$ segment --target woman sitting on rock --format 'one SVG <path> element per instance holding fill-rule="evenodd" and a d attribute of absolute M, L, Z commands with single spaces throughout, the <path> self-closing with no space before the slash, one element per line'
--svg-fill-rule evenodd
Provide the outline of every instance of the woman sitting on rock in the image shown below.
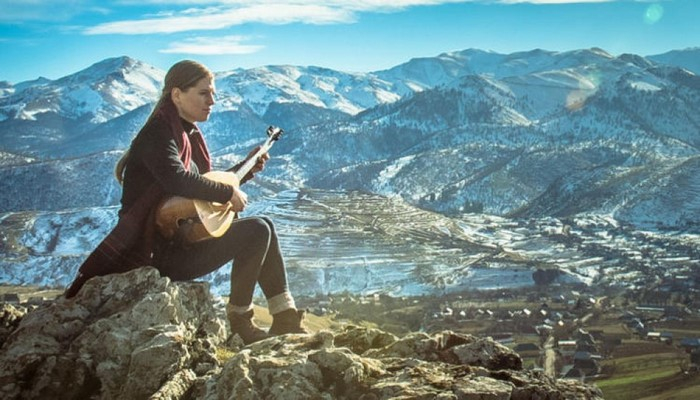
<path fill-rule="evenodd" d="M 177 281 L 195 279 L 211 272 L 232 260 L 230 299 L 226 309 L 232 332 L 239 335 L 246 345 L 273 335 L 306 332 L 301 324 L 304 311 L 298 311 L 287 284 L 286 269 L 273 223 L 266 217 L 252 217 L 236 219 L 221 237 L 185 244 L 163 237 L 154 227 L 155 210 L 164 198 L 174 196 L 230 204 L 233 212 L 243 211 L 248 202 L 247 195 L 236 186 L 210 180 L 201 175 L 211 170 L 210 156 L 204 138 L 195 123 L 208 120 L 215 101 L 214 75 L 203 65 L 193 61 L 181 61 L 172 66 L 166 75 L 161 97 L 152 113 L 116 167 L 117 178 L 123 186 L 118 224 L 81 266 L 77 277 L 66 293 L 66 298 L 75 296 L 86 280 L 94 276 L 123 272 L 139 266 L 152 265 L 163 275 Z M 253 293 L 257 282 L 267 299 L 273 322 L 268 334 L 253 323 Z M 241 183 L 250 179 L 263 168 L 270 155 L 265 153 Z"/>

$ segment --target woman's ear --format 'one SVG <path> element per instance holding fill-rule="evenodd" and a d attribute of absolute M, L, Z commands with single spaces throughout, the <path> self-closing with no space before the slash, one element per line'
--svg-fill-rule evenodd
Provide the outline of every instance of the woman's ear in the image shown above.
<path fill-rule="evenodd" d="M 175 105 L 180 105 L 180 97 L 182 93 L 182 91 L 178 88 L 176 87 L 171 90 L 171 99 Z"/>

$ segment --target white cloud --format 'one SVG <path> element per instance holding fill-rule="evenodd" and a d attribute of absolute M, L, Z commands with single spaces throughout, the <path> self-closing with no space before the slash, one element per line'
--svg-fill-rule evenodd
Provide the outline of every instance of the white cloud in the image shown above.
<path fill-rule="evenodd" d="M 644 0 L 352 0 L 223 0 L 122 0 L 119 5 L 141 4 L 162 5 L 169 7 L 160 14 L 140 19 L 109 22 L 86 28 L 83 32 L 90 35 L 105 34 L 147 34 L 226 29 L 230 27 L 247 23 L 278 24 L 303 23 L 310 24 L 332 24 L 351 23 L 357 20 L 357 14 L 363 12 L 394 12 L 411 7 L 420 6 L 431 6 L 452 3 L 470 3 L 517 4 L 522 3 L 543 4 L 590 3 L 598 2 L 637 1 Z M 177 12 L 177 6 L 191 7 Z"/>
<path fill-rule="evenodd" d="M 68 21 L 77 16 L 85 14 L 103 14 L 108 11 L 98 4 L 92 4 L 95 0 L 67 0 L 63 1 L 49 0 L 0 0 L 0 23 L 16 23 L 43 21 L 44 22 L 61 22 Z"/>
<path fill-rule="evenodd" d="M 159 51 L 163 53 L 192 54 L 203 55 L 246 54 L 254 53 L 263 49 L 265 46 L 257 45 L 249 45 L 241 43 L 250 39 L 248 37 L 235 35 L 230 36 L 216 37 L 197 37 L 186 39 L 182 41 L 171 43 L 169 47 Z"/>
<path fill-rule="evenodd" d="M 554 4 L 579 3 L 592 2 L 610 2 L 633 1 L 641 2 L 658 1 L 671 1 L 669 0 L 356 0 L 352 1 L 346 0 L 230 0 L 121 0 L 119 4 L 166 4 L 170 5 L 174 4 L 191 5 L 228 5 L 232 6 L 237 5 L 277 5 L 281 4 L 308 5 L 322 5 L 334 7 L 341 7 L 349 9 L 362 10 L 399 9 L 412 6 L 431 5 L 437 5 L 451 3 L 531 3 Z"/>
<path fill-rule="evenodd" d="M 602 3 L 618 1 L 620 0 L 499 0 L 498 2 L 502 4 L 520 4 L 524 3 L 535 4 L 563 4 L 586 3 Z"/>
<path fill-rule="evenodd" d="M 203 30 L 218 30 L 241 24 L 254 22 L 274 25 L 301 22 L 301 23 L 320 24 L 348 23 L 354 21 L 354 15 L 346 9 L 313 4 L 308 5 L 288 4 L 278 4 L 271 6 L 260 4 L 250 6 L 236 7 L 211 7 L 200 9 L 190 9 L 177 15 L 136 20 L 119 21 L 102 24 L 86 29 L 85 34 L 137 34 L 168 33 Z"/>

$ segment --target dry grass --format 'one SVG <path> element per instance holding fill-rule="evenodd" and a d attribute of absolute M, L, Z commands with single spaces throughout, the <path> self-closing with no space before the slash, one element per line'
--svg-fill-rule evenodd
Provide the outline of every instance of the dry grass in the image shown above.
<path fill-rule="evenodd" d="M 338 324 L 328 317 L 320 317 L 307 312 L 304 321 L 304 326 L 313 333 L 324 329 L 330 329 Z M 270 327 L 272 322 L 272 317 L 266 308 L 261 306 L 254 306 L 254 319 L 257 324 L 262 327 Z"/>
<path fill-rule="evenodd" d="M 3 284 L 0 284 L 0 296 L 7 294 L 16 294 L 20 297 L 20 302 L 26 302 L 31 297 L 42 297 L 48 299 L 53 299 L 63 294 L 65 289 L 63 288 L 46 288 L 34 286 L 19 286 Z"/>
<path fill-rule="evenodd" d="M 615 351 L 615 357 L 603 362 L 603 368 L 611 374 L 609 378 L 594 381 L 603 392 L 606 400 L 677 399 L 700 399 L 700 375 L 696 374 L 689 375 L 682 373 L 681 368 L 685 355 L 677 351 L 671 346 L 655 343 L 636 341 L 631 341 L 618 347 Z"/>

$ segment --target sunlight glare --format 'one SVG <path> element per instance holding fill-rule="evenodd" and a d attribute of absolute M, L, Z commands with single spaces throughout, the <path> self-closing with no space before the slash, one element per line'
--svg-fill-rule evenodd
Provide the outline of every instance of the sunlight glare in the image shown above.
<path fill-rule="evenodd" d="M 568 93 L 565 102 L 565 107 L 571 112 L 579 110 L 585 106 L 587 99 L 597 92 L 597 90 L 601 82 L 601 72 L 596 69 L 592 69 L 587 71 L 584 75 L 585 79 L 579 80 L 579 88 Z"/>
<path fill-rule="evenodd" d="M 644 16 L 644 20 L 646 24 L 652 25 L 658 22 L 663 16 L 664 12 L 664 8 L 658 3 L 654 3 L 649 6 L 646 10 Z"/>

